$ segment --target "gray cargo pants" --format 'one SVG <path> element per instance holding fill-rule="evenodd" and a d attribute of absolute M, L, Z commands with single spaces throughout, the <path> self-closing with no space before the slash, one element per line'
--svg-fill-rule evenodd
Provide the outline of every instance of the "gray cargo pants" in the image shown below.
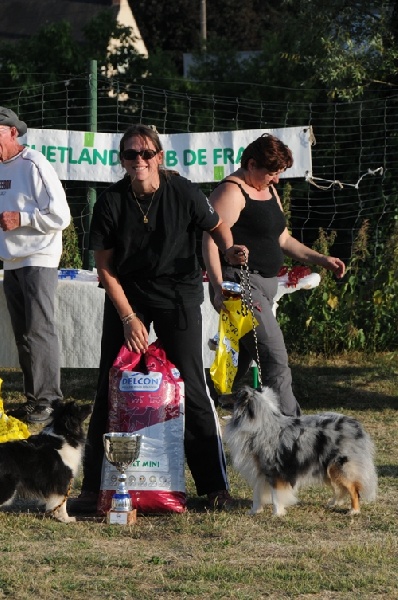
<path fill-rule="evenodd" d="M 18 353 L 20 366 L 23 373 L 24 385 L 24 392 L 29 402 L 37 402 L 43 405 L 50 404 L 55 400 L 62 400 L 62 394 L 60 386 L 59 346 L 55 323 L 54 310 L 55 296 L 58 280 L 58 270 L 54 268 L 32 266 L 11 270 L 4 270 L 4 290 Z"/>

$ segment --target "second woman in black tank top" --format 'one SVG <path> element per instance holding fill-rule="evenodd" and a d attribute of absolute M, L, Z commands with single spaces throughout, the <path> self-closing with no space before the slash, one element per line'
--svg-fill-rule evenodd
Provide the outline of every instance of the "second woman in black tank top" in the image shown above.
<path fill-rule="evenodd" d="M 277 275 L 284 261 L 284 255 L 279 244 L 279 238 L 286 227 L 286 219 L 275 196 L 274 189 L 270 187 L 271 199 L 266 201 L 254 200 L 237 181 L 226 179 L 220 184 L 234 184 L 238 186 L 245 200 L 245 206 L 241 212 L 238 220 L 231 228 L 235 243 L 245 245 L 249 251 L 248 261 L 249 269 L 257 271 L 264 277 L 273 277 Z M 228 266 L 221 254 L 220 256 L 223 265 Z"/>
<path fill-rule="evenodd" d="M 230 226 L 236 244 L 245 244 L 249 251 L 248 264 L 250 272 L 250 284 L 256 318 L 259 322 L 256 333 L 263 385 L 271 387 L 278 394 L 281 410 L 285 415 L 300 415 L 300 408 L 293 393 L 291 373 L 282 332 L 273 312 L 273 301 L 278 285 L 277 274 L 283 262 L 284 255 L 302 263 L 317 265 L 330 270 L 339 278 L 344 275 L 345 265 L 339 258 L 322 255 L 292 237 L 287 229 L 282 207 L 274 186 L 279 182 L 279 176 L 294 163 L 291 151 L 280 139 L 268 134 L 264 134 L 247 146 L 242 154 L 240 168 L 220 183 L 210 196 L 210 201 L 222 220 Z M 229 267 L 208 235 L 204 234 L 202 251 L 211 287 L 212 302 L 218 313 L 224 305 L 221 284 L 223 280 L 240 281 L 240 268 Z M 235 388 L 242 381 L 252 362 L 257 356 L 253 332 L 249 333 L 240 340 L 238 372 L 235 381 Z"/>

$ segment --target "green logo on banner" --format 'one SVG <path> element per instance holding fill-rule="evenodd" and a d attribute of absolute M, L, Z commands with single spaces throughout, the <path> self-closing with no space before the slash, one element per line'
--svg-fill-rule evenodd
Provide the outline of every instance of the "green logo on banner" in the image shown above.
<path fill-rule="evenodd" d="M 84 142 L 84 146 L 89 147 L 93 147 L 94 145 L 94 139 L 95 133 L 93 132 L 85 132 Z"/>
<path fill-rule="evenodd" d="M 224 166 L 215 166 L 214 169 L 214 180 L 217 181 L 221 181 L 224 177 Z"/>

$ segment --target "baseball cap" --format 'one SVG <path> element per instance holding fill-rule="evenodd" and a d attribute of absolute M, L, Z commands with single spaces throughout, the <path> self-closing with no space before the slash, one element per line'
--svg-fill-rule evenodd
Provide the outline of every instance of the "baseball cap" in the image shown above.
<path fill-rule="evenodd" d="M 10 109 L 4 107 L 0 107 L 0 125 L 14 127 L 18 130 L 19 136 L 23 136 L 27 131 L 27 126 L 25 122 L 20 120 L 16 114 Z"/>

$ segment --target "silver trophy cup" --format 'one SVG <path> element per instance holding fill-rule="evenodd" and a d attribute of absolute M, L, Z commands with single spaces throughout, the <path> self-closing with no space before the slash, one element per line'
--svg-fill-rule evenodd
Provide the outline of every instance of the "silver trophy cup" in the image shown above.
<path fill-rule="evenodd" d="M 235 282 L 225 281 L 221 283 L 221 287 L 223 296 L 229 299 L 234 299 L 242 297 L 242 286 Z"/>
<path fill-rule="evenodd" d="M 117 512 L 128 512 L 132 510 L 132 503 L 131 498 L 126 487 L 126 469 L 138 458 L 140 450 L 141 436 L 132 433 L 110 432 L 103 435 L 105 455 L 107 459 L 119 472 L 117 489 L 112 498 L 111 510 Z"/>

